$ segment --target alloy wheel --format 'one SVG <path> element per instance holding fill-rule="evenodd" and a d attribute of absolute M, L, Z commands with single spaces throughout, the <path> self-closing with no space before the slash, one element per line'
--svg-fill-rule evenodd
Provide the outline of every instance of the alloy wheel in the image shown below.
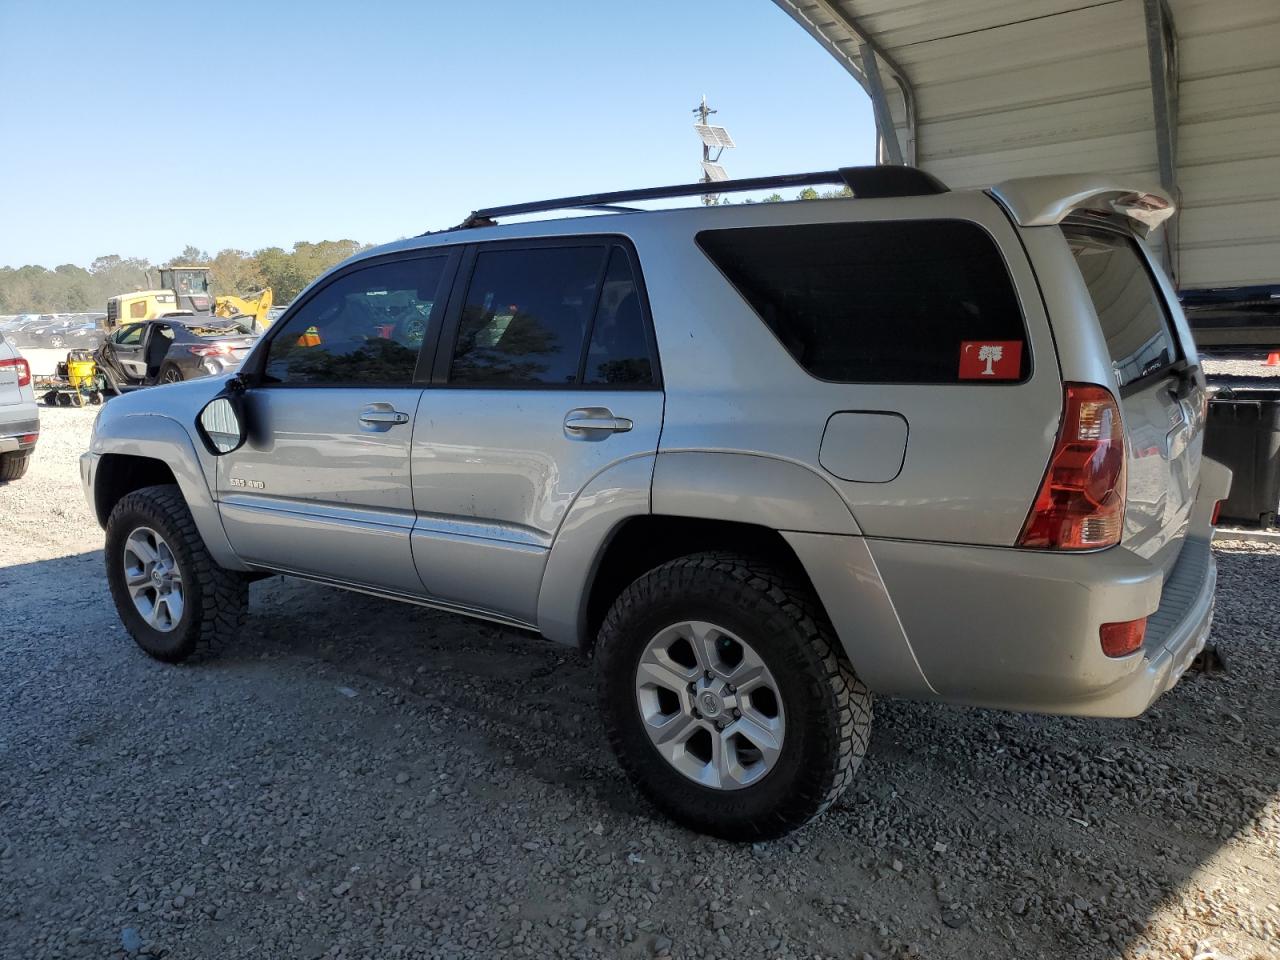
<path fill-rule="evenodd" d="M 126 538 L 122 557 L 126 586 L 135 608 L 149 626 L 160 632 L 169 632 L 175 629 L 182 617 L 184 606 L 184 592 L 181 572 L 172 549 L 156 531 L 147 527 L 138 527 Z"/>
<path fill-rule="evenodd" d="M 785 719 L 779 687 L 764 661 L 748 643 L 726 629 L 705 621 L 683 621 L 665 628 L 649 641 L 640 659 L 635 678 L 636 702 L 647 736 L 663 758 L 679 772 L 706 787 L 722 790 L 738 790 L 758 782 L 772 769 L 781 754 L 785 733 Z"/>

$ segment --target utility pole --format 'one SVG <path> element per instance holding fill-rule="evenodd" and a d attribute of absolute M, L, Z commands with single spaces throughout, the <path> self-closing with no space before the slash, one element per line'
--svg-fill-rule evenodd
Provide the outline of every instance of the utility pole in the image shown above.
<path fill-rule="evenodd" d="M 736 146 L 725 128 L 708 124 L 708 118 L 718 112 L 709 107 L 704 93 L 698 106 L 692 111 L 697 118 L 694 127 L 702 142 L 702 175 L 699 182 L 707 183 L 727 179 L 727 174 L 718 161 L 724 149 Z M 702 200 L 704 205 L 718 204 L 719 196 L 715 194 L 704 194 Z M 715 148 L 715 156 L 710 155 Z"/>
<path fill-rule="evenodd" d="M 697 124 L 706 128 L 710 116 L 719 112 L 709 108 L 704 93 L 699 105 L 693 112 L 698 118 Z M 707 170 L 707 166 L 711 161 L 710 153 L 711 147 L 704 138 L 702 145 L 702 165 L 703 173 L 700 181 L 706 183 L 712 180 Z M 704 194 L 702 198 L 703 205 L 709 205 L 719 198 L 709 194 Z"/>

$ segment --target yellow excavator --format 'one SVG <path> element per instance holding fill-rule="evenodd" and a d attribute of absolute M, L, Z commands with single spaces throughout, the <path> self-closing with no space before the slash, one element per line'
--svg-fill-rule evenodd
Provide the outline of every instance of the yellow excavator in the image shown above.
<path fill-rule="evenodd" d="M 214 295 L 211 289 L 209 268 L 198 266 L 175 266 L 161 269 L 159 288 L 118 295 L 108 299 L 106 325 L 110 331 L 120 326 L 173 314 L 213 315 L 243 320 L 257 330 L 265 330 L 270 323 L 269 311 L 274 303 L 270 287 L 251 299 L 230 295 Z"/>

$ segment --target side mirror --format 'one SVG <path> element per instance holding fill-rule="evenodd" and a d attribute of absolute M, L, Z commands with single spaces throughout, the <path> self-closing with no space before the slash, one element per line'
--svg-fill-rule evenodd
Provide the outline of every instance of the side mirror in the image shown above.
<path fill-rule="evenodd" d="M 200 412 L 197 419 L 197 431 L 209 452 L 215 456 L 226 455 L 240 448 L 246 442 L 247 434 L 242 396 L 235 394 L 220 394 L 208 403 Z"/>

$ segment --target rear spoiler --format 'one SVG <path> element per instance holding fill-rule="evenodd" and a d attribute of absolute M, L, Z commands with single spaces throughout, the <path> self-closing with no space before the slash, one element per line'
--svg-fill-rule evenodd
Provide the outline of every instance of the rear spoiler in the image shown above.
<path fill-rule="evenodd" d="M 1160 187 L 1124 181 L 1104 174 L 1075 174 L 1017 178 L 1004 181 L 991 187 L 989 192 L 1021 226 L 1041 226 L 1058 224 L 1075 211 L 1087 210 L 1111 214 L 1118 213 L 1130 218 L 1141 236 L 1146 236 L 1172 215 L 1176 209 L 1172 197 Z"/>

